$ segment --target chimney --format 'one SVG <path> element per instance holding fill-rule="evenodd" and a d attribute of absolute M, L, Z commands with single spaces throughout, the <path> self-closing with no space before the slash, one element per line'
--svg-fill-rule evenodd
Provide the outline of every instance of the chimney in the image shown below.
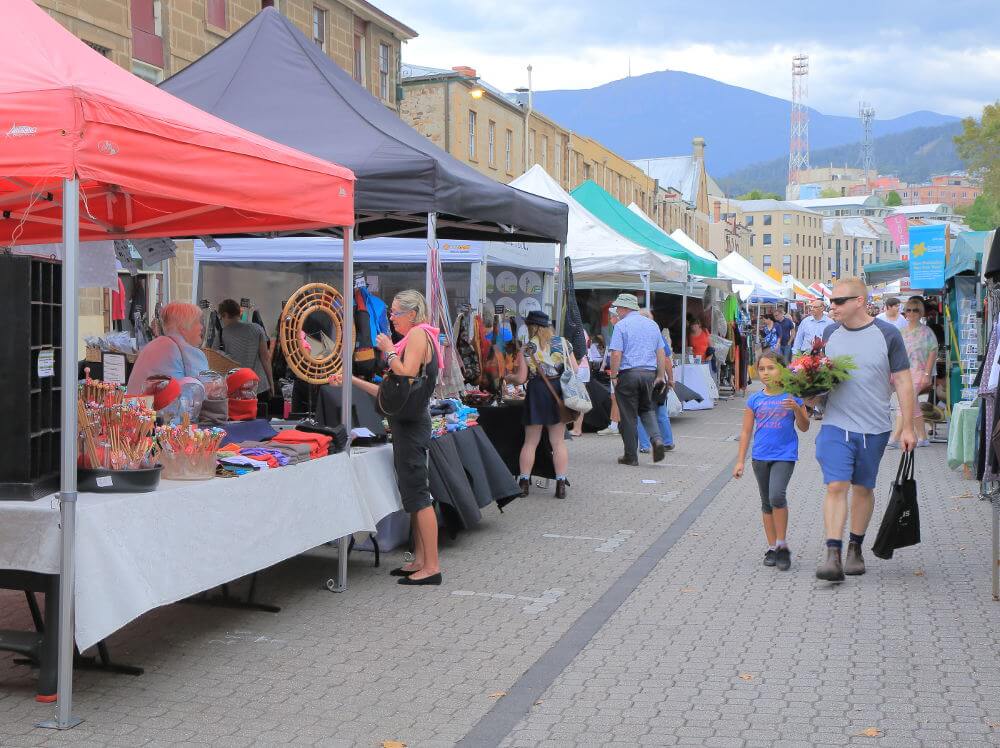
<path fill-rule="evenodd" d="M 704 159 L 704 151 L 706 143 L 703 137 L 695 137 L 692 142 L 693 146 L 693 156 L 698 159 Z"/>
<path fill-rule="evenodd" d="M 717 223 L 721 221 L 721 201 L 715 199 L 713 206 L 713 222 Z"/>
<path fill-rule="evenodd" d="M 470 67 L 466 66 L 455 66 L 451 69 L 455 72 L 463 76 L 470 78 L 476 78 L 477 74 L 476 70 Z"/>

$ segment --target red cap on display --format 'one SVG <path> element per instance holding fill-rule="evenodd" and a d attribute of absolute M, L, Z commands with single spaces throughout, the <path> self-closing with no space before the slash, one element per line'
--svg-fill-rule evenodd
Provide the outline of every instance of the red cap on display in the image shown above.
<path fill-rule="evenodd" d="M 257 417 L 258 407 L 258 402 L 255 398 L 254 400 L 228 399 L 228 416 L 230 421 L 239 421 L 252 420 Z"/>
<path fill-rule="evenodd" d="M 179 382 L 175 379 L 164 380 L 160 380 L 148 385 L 144 394 L 153 396 L 153 409 L 159 411 L 165 408 L 175 401 L 181 395 L 181 387 Z"/>
<path fill-rule="evenodd" d="M 249 368 L 241 368 L 228 375 L 227 382 L 228 393 L 231 397 L 241 389 L 247 383 L 253 381 L 259 381 L 259 378 L 253 370 Z"/>

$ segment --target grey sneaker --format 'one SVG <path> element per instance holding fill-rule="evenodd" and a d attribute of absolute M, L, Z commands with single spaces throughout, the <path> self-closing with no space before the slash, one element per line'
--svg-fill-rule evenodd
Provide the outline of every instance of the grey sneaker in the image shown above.
<path fill-rule="evenodd" d="M 822 580 L 834 582 L 842 582 L 845 578 L 844 572 L 842 567 L 840 550 L 836 548 L 828 547 L 825 561 L 816 569 L 816 577 Z"/>
<path fill-rule="evenodd" d="M 864 559 L 863 560 L 860 544 L 851 542 L 848 546 L 844 562 L 843 569 L 844 574 L 853 576 L 865 574 L 866 570 Z"/>
<path fill-rule="evenodd" d="M 776 556 L 776 551 L 769 549 L 765 553 L 763 561 L 763 565 L 767 567 L 774 567 L 776 564 L 775 558 Z"/>
<path fill-rule="evenodd" d="M 790 549 L 786 546 L 782 546 L 777 549 L 775 555 L 775 564 L 778 570 L 783 571 L 787 571 L 790 567 L 791 562 L 790 559 Z"/>
<path fill-rule="evenodd" d="M 595 432 L 599 435 L 619 435 L 619 430 L 617 424 L 613 424 L 606 428 Z"/>

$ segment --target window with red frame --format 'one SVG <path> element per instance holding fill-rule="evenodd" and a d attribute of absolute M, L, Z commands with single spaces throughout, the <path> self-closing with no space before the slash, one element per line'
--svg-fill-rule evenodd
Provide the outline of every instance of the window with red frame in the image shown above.
<path fill-rule="evenodd" d="M 227 16 L 227 0 L 206 0 L 206 21 L 217 28 L 224 29 L 228 29 Z"/>

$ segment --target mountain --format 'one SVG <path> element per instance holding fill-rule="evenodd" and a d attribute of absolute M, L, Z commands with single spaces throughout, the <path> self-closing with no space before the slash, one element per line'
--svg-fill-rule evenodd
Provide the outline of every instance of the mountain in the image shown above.
<path fill-rule="evenodd" d="M 953 137 L 962 131 L 961 121 L 933 127 L 923 127 L 877 138 L 872 142 L 875 166 L 878 173 L 895 175 L 905 182 L 916 183 L 923 182 L 933 175 L 963 169 L 964 166 L 955 149 Z M 785 195 L 789 159 L 785 156 L 746 167 L 716 180 L 728 196 L 740 195 L 756 188 Z M 858 167 L 860 158 L 860 141 L 851 144 L 813 151 L 810 155 L 811 166 L 818 167 L 830 164 Z"/>
<path fill-rule="evenodd" d="M 629 159 L 689 154 L 693 136 L 703 136 L 707 141 L 706 161 L 711 174 L 728 174 L 756 162 L 788 153 L 790 118 L 790 101 L 689 73 L 668 70 L 614 81 L 591 89 L 542 91 L 534 93 L 534 107 L 564 126 L 594 138 Z M 862 129 L 856 117 L 825 115 L 810 108 L 810 137 L 812 150 L 858 141 Z M 918 128 L 955 122 L 957 118 L 923 110 L 892 119 L 874 121 L 873 130 L 876 137 Z"/>

